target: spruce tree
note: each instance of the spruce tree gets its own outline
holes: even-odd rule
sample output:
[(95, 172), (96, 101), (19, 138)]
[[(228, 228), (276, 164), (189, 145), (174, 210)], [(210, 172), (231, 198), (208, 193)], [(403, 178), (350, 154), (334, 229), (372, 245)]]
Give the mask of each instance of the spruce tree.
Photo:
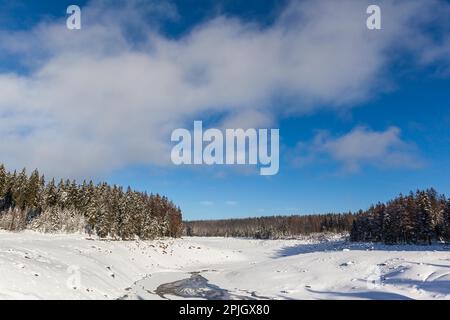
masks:
[(450, 241), (450, 200), (449, 198), (446, 202), (443, 213), (443, 228), (444, 238), (445, 242), (449, 243)]
[(20, 173), (15, 180), (13, 184), (13, 196), (15, 200), (16, 205), (21, 209), (25, 209), (27, 205), (26, 196), (26, 191), (28, 183), (28, 177), (26, 173), (26, 169), (24, 168)]
[(0, 164), (0, 198), (4, 196), (7, 190), (6, 191), (7, 176), (5, 168), (3, 164)]
[(58, 204), (58, 196), (54, 178), (48, 184), (45, 189), (44, 193), (45, 203), (45, 209), (53, 207), (56, 207)]
[(417, 215), (417, 222), (418, 241), (431, 244), (433, 236), (434, 225), (433, 224), (433, 214), (431, 202), (429, 197), (427, 193), (422, 191), (418, 193), (417, 198), (418, 203), (417, 204), (418, 208)]
[(28, 181), (25, 192), (25, 201), (27, 206), (31, 209), (35, 209), (39, 206), (38, 200), (40, 185), (40, 178), (38, 170), (34, 170), (31, 175)]
[(388, 244), (392, 244), (397, 242), (397, 234), (396, 234), (399, 227), (396, 222), (397, 222), (396, 216), (396, 212), (392, 204), (390, 205), (388, 204), (385, 209), (384, 212), (383, 219), (382, 238), (384, 242)]

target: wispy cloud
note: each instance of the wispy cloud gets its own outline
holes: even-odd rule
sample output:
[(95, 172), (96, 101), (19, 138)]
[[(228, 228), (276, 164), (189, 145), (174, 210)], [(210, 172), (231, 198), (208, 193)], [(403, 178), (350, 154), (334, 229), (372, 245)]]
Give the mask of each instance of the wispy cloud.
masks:
[(388, 128), (384, 131), (374, 131), (366, 127), (360, 126), (355, 128), (351, 131), (341, 136), (333, 136), (325, 131), (318, 133), (310, 144), (304, 143), (300, 143), (297, 147), (298, 154), (294, 159), (294, 163), (301, 166), (311, 164), (317, 161), (322, 161), (325, 156), (341, 164), (344, 171), (352, 173), (357, 172), (365, 165), (369, 165), (383, 167), (420, 168), (424, 164), (419, 155), (414, 144), (410, 142), (406, 142), (401, 139), (401, 130), (396, 127), (392, 127)]

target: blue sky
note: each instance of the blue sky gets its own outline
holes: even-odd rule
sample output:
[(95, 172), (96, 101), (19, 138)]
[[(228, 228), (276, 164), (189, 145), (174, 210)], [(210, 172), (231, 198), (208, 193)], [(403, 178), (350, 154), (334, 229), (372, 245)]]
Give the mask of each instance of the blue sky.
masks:
[[(178, 168), (174, 171), (167, 169), (158, 174), (158, 169), (149, 173), (143, 168), (125, 170), (115, 175), (112, 181), (119, 183), (129, 181), (141, 190), (151, 189), (160, 190), (183, 205), (185, 212), (193, 213), (187, 217), (194, 219), (199, 219), (207, 217), (238, 217), (250, 215), (339, 212), (367, 208), (370, 204), (388, 200), (401, 193), (407, 193), (412, 190), (434, 187), (442, 193), (450, 195), (450, 136), (448, 132), (450, 125), (450, 81), (446, 79), (425, 76), (420, 79), (408, 79), (403, 87), (377, 98), (374, 102), (363, 104), (346, 116), (337, 116), (331, 112), (323, 112), (305, 117), (298, 117), (281, 120), (280, 125), (282, 143), (280, 173), (272, 177), (263, 177), (256, 174), (248, 175), (232, 172), (225, 176), (211, 180), (211, 174), (217, 170)], [(357, 173), (339, 173), (339, 165), (333, 162), (323, 163), (301, 167), (294, 166), (282, 155), (289, 152), (289, 147), (295, 146), (296, 141), (309, 141), (316, 130), (323, 129), (335, 132), (347, 132), (355, 126), (363, 124), (382, 131), (393, 124), (401, 128), (404, 139), (413, 142), (417, 147), (423, 166), (416, 169), (397, 167), (380, 167), (366, 166)], [(238, 204), (226, 204), (227, 200)]]
[[(168, 2), (132, 1), (127, 5), (120, 1), (16, 1), (0, 1), (0, 88), (0, 114), (3, 123), (1, 149), (5, 151), (0, 158), (10, 168), (25, 166), (41, 168), (47, 175), (101, 180), (167, 195), (182, 207), (185, 219), (200, 219), (285, 214), (301, 214), (356, 210), (418, 188), (432, 187), (450, 196), (450, 34), (448, 1), (402, 1), (395, 5), (381, 1), (383, 30), (369, 31), (365, 28), (365, 2), (343, 1), (339, 7), (327, 1), (190, 1)], [(191, 128), (194, 119), (222, 127), (242, 126), (280, 129), (280, 172), (273, 177), (260, 176), (255, 168), (174, 166), (167, 161), (171, 130), (180, 127)], [(83, 29), (75, 33), (65, 30), (65, 8), (74, 2), (82, 7)]]

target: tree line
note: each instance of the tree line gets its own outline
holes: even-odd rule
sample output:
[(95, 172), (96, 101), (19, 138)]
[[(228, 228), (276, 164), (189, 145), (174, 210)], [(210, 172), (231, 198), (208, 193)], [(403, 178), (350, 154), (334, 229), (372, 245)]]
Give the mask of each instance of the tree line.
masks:
[(109, 237), (119, 239), (132, 239), (138, 237), (142, 239), (148, 239), (167, 236), (174, 237), (180, 236), (182, 231), (182, 217), (181, 210), (165, 196), (134, 191), (129, 186), (126, 191), (120, 186), (111, 186), (106, 183), (95, 184), (91, 181), (78, 184), (74, 181), (62, 180), (57, 183), (53, 179), (46, 183), (44, 176), (39, 174), (38, 170), (34, 170), (29, 176), (24, 168), (20, 173), (6, 171), (4, 166), (0, 164), (0, 229), (17, 230), (32, 229), (47, 232), (86, 232), (90, 234), (96, 234), (100, 237)]
[(261, 239), (270, 239), (283, 238), (322, 232), (331, 232), (336, 233), (349, 232), (356, 216), (350, 213), (340, 214), (308, 215), (302, 216), (298, 215), (286, 216), (272, 216), (251, 218), (213, 220), (189, 221), (185, 223), (184, 234), (187, 236), (211, 236), (234, 237), (247, 237)]
[(351, 231), (350, 237), (352, 241), (360, 241), (383, 242), (387, 244), (404, 243), (412, 243), (416, 244), (421, 243), (430, 244), (434, 241), (441, 241), (450, 242), (450, 199), (446, 199), (445, 195), (440, 195), (433, 189), (429, 189), (424, 191), (417, 191), (406, 196), (402, 195), (386, 203), (379, 203), (371, 207), (366, 211), (361, 211), (357, 214), (357, 218), (354, 222)]
[(184, 223), (184, 235), (195, 236), (249, 237), (263, 239), (271, 239), (297, 236), (323, 232), (350, 233), (350, 241), (373, 242), (382, 242), (388, 244), (404, 243), (415, 244), (430, 244), (435, 241), (450, 243), (450, 200), (443, 195), (438, 194), (433, 188), (422, 191), (411, 192), (406, 196), (401, 194), (394, 199), (385, 203), (380, 203), (373, 205), (366, 211), (361, 210), (355, 213), (336, 214), (332, 213), (323, 215), (289, 216), (275, 216), (252, 218), (213, 220), (189, 221)]

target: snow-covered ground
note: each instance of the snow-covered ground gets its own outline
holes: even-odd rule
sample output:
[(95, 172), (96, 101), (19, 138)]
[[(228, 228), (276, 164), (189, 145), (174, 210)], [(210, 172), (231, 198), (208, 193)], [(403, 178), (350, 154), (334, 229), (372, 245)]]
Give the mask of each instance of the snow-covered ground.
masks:
[(324, 240), (309, 238), (298, 240), (255, 240), (224, 238), (189, 238), (146, 241), (117, 241), (89, 240), (83, 235), (51, 235), (32, 232), (14, 233), (0, 231), (0, 299), (170, 299), (210, 297), (228, 298), (321, 299), (450, 299), (450, 248), (442, 245), (428, 246), (389, 246), (365, 244), (350, 244), (337, 237)]

